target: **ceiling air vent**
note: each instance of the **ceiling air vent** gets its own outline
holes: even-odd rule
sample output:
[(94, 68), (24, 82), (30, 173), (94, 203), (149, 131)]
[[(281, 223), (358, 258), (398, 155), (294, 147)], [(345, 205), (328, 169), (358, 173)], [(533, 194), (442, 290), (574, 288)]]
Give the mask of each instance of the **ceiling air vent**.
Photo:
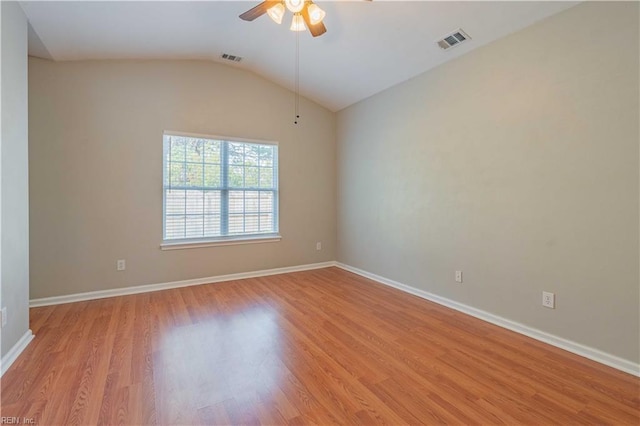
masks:
[(238, 62), (242, 61), (243, 58), (239, 56), (223, 53), (221, 56), (221, 58), (226, 60), (234, 62)]
[(446, 50), (452, 47), (457, 46), (471, 39), (465, 32), (459, 29), (443, 37), (436, 42), (441, 49)]

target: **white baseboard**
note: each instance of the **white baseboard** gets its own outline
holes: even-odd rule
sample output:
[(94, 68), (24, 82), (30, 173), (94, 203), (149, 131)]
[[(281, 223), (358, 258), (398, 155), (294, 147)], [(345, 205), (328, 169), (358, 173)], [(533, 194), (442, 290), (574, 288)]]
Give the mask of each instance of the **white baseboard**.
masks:
[(11, 349), (7, 352), (5, 356), (1, 358), (0, 363), (0, 377), (4, 374), (33, 339), (35, 337), (30, 329), (29, 329)]
[(317, 269), (335, 266), (335, 261), (326, 262), (286, 267), (216, 276), (170, 282), (122, 288), (79, 293), (67, 295), (33, 299), (29, 303), (29, 307), (39, 307), (106, 298), (119, 296), (136, 294), (183, 287), (258, 277), (302, 271)]
[(368, 272), (336, 261), (335, 266), (380, 283), (420, 297), (480, 319), (551, 345), (636, 376), (640, 377), (640, 364), (612, 355), (594, 348), (589, 347), (545, 332), (505, 318), (490, 313), (410, 286)]

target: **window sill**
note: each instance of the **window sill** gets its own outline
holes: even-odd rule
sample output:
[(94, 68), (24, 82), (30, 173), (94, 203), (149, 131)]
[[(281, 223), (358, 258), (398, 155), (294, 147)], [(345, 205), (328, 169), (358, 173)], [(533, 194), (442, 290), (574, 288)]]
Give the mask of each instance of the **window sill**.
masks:
[(283, 238), (279, 235), (277, 235), (269, 234), (271, 235), (230, 238), (203, 240), (187, 241), (167, 242), (163, 242), (160, 246), (160, 250), (174, 250), (198, 248), (212, 247), (234, 245), (278, 242)]

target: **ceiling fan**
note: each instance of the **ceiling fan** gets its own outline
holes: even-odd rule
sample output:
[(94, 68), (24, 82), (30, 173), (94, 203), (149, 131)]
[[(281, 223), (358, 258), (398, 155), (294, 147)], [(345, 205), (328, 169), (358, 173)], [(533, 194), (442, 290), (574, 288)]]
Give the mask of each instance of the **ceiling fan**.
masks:
[(252, 21), (266, 13), (275, 22), (280, 24), (287, 9), (293, 13), (292, 23), (290, 29), (293, 31), (304, 31), (307, 27), (313, 37), (318, 37), (326, 32), (326, 28), (323, 22), (325, 12), (321, 9), (311, 0), (266, 0), (238, 16), (245, 21)]

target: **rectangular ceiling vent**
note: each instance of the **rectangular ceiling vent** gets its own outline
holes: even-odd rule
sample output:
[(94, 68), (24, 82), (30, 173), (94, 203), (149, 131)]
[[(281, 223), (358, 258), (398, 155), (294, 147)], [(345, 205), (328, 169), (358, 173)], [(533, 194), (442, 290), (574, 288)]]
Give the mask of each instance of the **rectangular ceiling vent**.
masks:
[(437, 41), (438, 46), (443, 50), (447, 50), (451, 48), (459, 45), (471, 39), (462, 29), (459, 29), (445, 36), (441, 39)]
[(242, 61), (243, 58), (239, 56), (235, 55), (227, 54), (228, 53), (223, 53), (221, 56), (221, 58), (226, 60), (234, 62), (238, 62)]

